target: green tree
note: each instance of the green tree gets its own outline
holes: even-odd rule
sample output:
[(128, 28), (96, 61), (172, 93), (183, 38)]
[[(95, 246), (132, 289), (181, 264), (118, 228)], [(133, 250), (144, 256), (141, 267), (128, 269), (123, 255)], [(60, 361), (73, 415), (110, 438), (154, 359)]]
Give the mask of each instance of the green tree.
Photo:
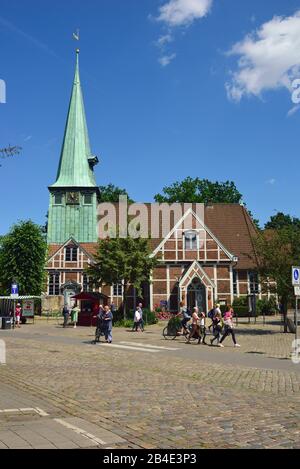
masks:
[(139, 296), (141, 295), (141, 287), (143, 282), (148, 281), (152, 270), (156, 264), (156, 259), (150, 258), (151, 250), (149, 244), (149, 240), (140, 238), (135, 239), (131, 238), (118, 238), (108, 238), (103, 240), (99, 240), (98, 245), (97, 253), (95, 257), (95, 263), (88, 268), (87, 272), (93, 283), (99, 286), (104, 284), (109, 285), (122, 283), (123, 287), (123, 307), (124, 319), (126, 319), (126, 302), (130, 284), (136, 289)]
[(282, 308), (285, 320), (285, 332), (287, 332), (287, 322), (286, 322), (288, 306), (294, 298), (294, 292), (291, 280), (292, 265), (300, 265), (300, 230), (293, 227), (286, 227), (278, 230), (272, 230), (259, 233), (257, 237), (253, 240), (256, 254), (256, 259), (258, 266), (258, 271), (265, 291), (268, 287), (270, 292), (278, 295)]
[(0, 283), (4, 294), (9, 294), (12, 280), (17, 280), (19, 285), (19, 293), (22, 295), (40, 295), (42, 291), (45, 277), (45, 265), (47, 246), (45, 238), (40, 227), (30, 221), (22, 221), (12, 227), (11, 231), (1, 239), (0, 248)]
[(126, 195), (128, 199), (128, 203), (133, 203), (133, 201), (129, 196), (126, 190), (113, 185), (114, 184), (110, 184), (106, 186), (101, 186), (99, 187), (100, 193), (100, 203), (108, 202), (115, 203), (119, 202), (119, 196), (124, 195)]
[(156, 194), (154, 198), (156, 202), (161, 203), (209, 203), (241, 203), (242, 199), (242, 194), (239, 192), (234, 183), (229, 181), (225, 182), (212, 182), (206, 179), (202, 179), (188, 177), (181, 182), (177, 182), (169, 186), (163, 188), (163, 194)]
[(276, 230), (281, 229), (287, 227), (292, 227), (300, 229), (300, 219), (298, 218), (292, 217), (281, 212), (278, 212), (277, 214), (271, 217), (269, 222), (266, 223), (265, 228), (266, 229)]

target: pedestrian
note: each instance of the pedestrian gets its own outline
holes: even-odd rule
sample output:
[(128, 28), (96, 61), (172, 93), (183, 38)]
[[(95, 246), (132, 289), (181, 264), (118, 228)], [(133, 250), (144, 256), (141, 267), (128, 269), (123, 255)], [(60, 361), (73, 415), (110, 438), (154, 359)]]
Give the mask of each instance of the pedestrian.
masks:
[(139, 326), (141, 331), (144, 332), (144, 328), (143, 311), (143, 307), (142, 303), (139, 303), (138, 308), (139, 314), (140, 312), (140, 317)]
[(68, 305), (65, 304), (63, 308), (63, 312), (62, 313), (64, 318), (63, 327), (65, 328), (67, 326), (70, 313)]
[(183, 335), (186, 330), (187, 332), (187, 323), (191, 320), (191, 316), (184, 302), (180, 302), (180, 311), (179, 316), (183, 317), (182, 318), (181, 323), (181, 334)]
[(224, 327), (225, 327), (223, 336), (222, 337), (218, 346), (224, 348), (223, 343), (226, 337), (230, 335), (232, 336), (232, 339), (235, 347), (240, 347), (236, 340), (234, 328), (233, 319), (233, 314), (234, 314), (233, 310), (230, 306), (224, 316)]
[(216, 315), (217, 314), (221, 314), (220, 304), (216, 303), (211, 311), (209, 311), (208, 316), (212, 321), (212, 322), (209, 327), (210, 332), (213, 325), (213, 320)]
[(199, 336), (199, 325), (200, 319), (198, 315), (199, 311), (198, 307), (194, 307), (193, 309), (192, 320), (192, 330), (189, 336), (187, 343), (190, 343), (190, 341), (194, 336), (198, 334)]
[(205, 342), (206, 334), (206, 315), (203, 311), (200, 316), (200, 332), (198, 344), (202, 344), (207, 345), (206, 340)]
[(211, 339), (211, 345), (213, 345), (214, 341), (217, 340), (217, 344), (219, 344), (221, 339), (221, 335), (223, 327), (223, 323), (222, 314), (218, 313), (217, 313), (213, 320), (213, 333), (214, 337), (215, 338)]
[(134, 320), (133, 329), (132, 329), (133, 331), (138, 332), (139, 327), (141, 318), (141, 316), (140, 312), (138, 308), (137, 307), (134, 315)]
[(21, 310), (21, 305), (19, 302), (16, 307), (15, 312), (16, 327), (20, 328), (21, 327), (20, 325), (22, 309)]
[(74, 306), (72, 309), (71, 314), (71, 318), (74, 328), (76, 328), (77, 327), (78, 317), (80, 310), (76, 302)]
[(110, 344), (112, 343), (112, 324), (113, 316), (111, 311), (108, 305), (107, 304), (104, 308), (104, 311), (102, 316), (103, 326), (103, 330), (105, 337), (106, 342)]
[(114, 314), (116, 311), (116, 307), (113, 301), (112, 300), (110, 307), (110, 309), (113, 315), (114, 315)]

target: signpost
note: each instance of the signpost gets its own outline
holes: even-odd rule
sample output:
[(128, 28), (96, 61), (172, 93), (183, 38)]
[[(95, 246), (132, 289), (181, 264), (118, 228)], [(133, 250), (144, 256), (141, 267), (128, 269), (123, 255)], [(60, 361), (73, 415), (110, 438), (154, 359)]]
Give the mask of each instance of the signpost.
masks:
[(292, 267), (292, 283), (294, 287), (296, 300), (295, 313), (295, 338), (297, 344), (298, 336), (298, 300), (300, 297), (300, 267)]
[(13, 330), (15, 327), (15, 300), (18, 299), (19, 297), (19, 289), (18, 285), (16, 281), (13, 281), (11, 285), (11, 299), (13, 299), (14, 300), (13, 315)]

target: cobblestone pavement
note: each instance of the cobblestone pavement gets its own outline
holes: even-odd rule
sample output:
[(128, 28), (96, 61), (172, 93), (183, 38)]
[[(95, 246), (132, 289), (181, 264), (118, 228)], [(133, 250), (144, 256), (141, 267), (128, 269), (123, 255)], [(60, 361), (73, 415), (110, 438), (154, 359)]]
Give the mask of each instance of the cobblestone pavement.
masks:
[(183, 340), (165, 341), (161, 335), (163, 325), (152, 326), (144, 333), (134, 333), (124, 330), (114, 330), (113, 348), (105, 344), (91, 345), (94, 330), (87, 328), (63, 329), (54, 322), (39, 321), (34, 325), (27, 325), (16, 331), (0, 331), (0, 339), (5, 340), (7, 348), (7, 365), (0, 367), (0, 448), (13, 447), (77, 448), (82, 447), (121, 448), (300, 448), (300, 365), (293, 365), (289, 358), (293, 336), (281, 334), (277, 325), (268, 322), (267, 326), (239, 324), (238, 339), (242, 349), (234, 349), (228, 337), (225, 349), (185, 344)]

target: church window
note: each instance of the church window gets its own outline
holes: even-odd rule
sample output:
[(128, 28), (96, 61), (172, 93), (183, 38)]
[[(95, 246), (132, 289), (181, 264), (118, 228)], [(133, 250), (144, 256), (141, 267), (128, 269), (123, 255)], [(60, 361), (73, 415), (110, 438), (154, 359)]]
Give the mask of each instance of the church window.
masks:
[(60, 291), (60, 274), (58, 273), (52, 273), (54, 274), (49, 274), (49, 285), (48, 292), (50, 296), (54, 296), (59, 295)]
[(248, 278), (250, 290), (250, 294), (258, 294), (259, 292), (259, 281), (257, 272), (252, 271), (248, 273)]
[(84, 204), (87, 205), (91, 205), (92, 203), (92, 194), (84, 194)]
[(123, 291), (122, 284), (120, 283), (116, 284), (113, 284), (113, 296), (116, 297), (122, 297), (123, 293)]
[(63, 197), (62, 194), (55, 194), (54, 197), (54, 204), (57, 205), (62, 205), (63, 201)]
[(65, 249), (65, 261), (68, 262), (76, 262), (78, 258), (78, 248), (75, 246), (67, 246)]
[(198, 247), (198, 241), (197, 232), (193, 231), (188, 231), (184, 233), (185, 246), (185, 250), (188, 251), (196, 251)]
[(90, 290), (90, 285), (89, 278), (85, 272), (82, 276), (82, 288), (83, 292), (89, 292)]
[(238, 276), (237, 271), (234, 270), (233, 273), (233, 293), (236, 297), (238, 294)]

